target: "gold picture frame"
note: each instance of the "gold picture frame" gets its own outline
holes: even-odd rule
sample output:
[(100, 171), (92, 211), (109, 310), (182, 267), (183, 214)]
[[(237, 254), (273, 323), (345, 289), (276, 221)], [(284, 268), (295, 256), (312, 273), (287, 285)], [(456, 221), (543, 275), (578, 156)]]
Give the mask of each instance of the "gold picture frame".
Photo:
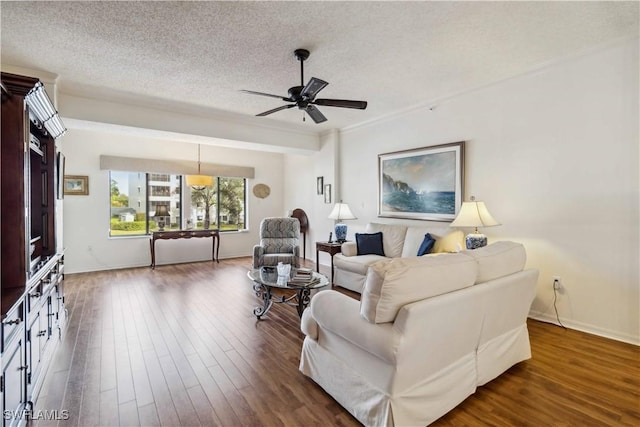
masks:
[(88, 176), (74, 175), (64, 175), (64, 195), (89, 195), (89, 191)]

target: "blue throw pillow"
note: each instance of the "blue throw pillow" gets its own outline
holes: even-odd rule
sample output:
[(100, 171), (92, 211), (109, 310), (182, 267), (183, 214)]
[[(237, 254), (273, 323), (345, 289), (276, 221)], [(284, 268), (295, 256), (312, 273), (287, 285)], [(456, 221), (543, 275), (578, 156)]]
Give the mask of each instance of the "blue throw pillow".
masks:
[(429, 233), (426, 233), (423, 241), (420, 246), (418, 250), (417, 256), (422, 256), (426, 254), (429, 254), (433, 248), (435, 241)]
[(382, 239), (382, 232), (375, 233), (355, 233), (357, 248), (357, 255), (365, 255), (372, 254), (376, 255), (385, 256), (384, 253)]

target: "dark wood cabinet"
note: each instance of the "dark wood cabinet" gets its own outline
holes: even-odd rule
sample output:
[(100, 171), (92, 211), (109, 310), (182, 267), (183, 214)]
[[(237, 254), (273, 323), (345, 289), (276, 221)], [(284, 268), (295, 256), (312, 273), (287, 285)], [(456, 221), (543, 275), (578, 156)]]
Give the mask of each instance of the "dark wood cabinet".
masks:
[(64, 258), (62, 252), (57, 250), (56, 203), (61, 207), (56, 194), (57, 182), (61, 177), (57, 167), (56, 138), (64, 132), (64, 128), (39, 79), (2, 72), (1, 78), (2, 102), (1, 108), (0, 183), (0, 238), (1, 246), (0, 269), (1, 318), (0, 333), (2, 352), (1, 358), (0, 397), (3, 414), (1, 426), (24, 425), (29, 410), (36, 399), (49, 363), (66, 322), (63, 287)]

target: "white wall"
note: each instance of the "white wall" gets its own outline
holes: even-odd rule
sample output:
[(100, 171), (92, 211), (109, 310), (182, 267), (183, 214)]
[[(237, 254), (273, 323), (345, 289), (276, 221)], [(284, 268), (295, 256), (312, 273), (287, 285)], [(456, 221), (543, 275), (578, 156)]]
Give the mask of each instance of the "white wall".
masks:
[[(108, 171), (99, 170), (99, 155), (109, 155), (161, 159), (193, 160), (197, 151), (194, 144), (106, 132), (71, 129), (62, 139), (61, 148), (66, 157), (66, 175), (89, 175), (89, 196), (64, 196), (64, 222), (65, 268), (68, 273), (140, 266), (150, 265), (149, 237), (109, 238), (110, 205)], [(201, 162), (255, 167), (255, 179), (250, 179), (248, 185), (248, 204), (249, 232), (221, 233), (220, 258), (250, 256), (253, 245), (258, 242), (259, 221), (265, 216), (283, 216), (284, 172), (284, 154), (206, 146), (201, 146)], [(156, 241), (156, 264), (196, 261), (211, 259), (211, 239), (189, 239), (191, 240)], [(267, 184), (271, 189), (271, 195), (264, 199), (257, 199), (250, 190), (257, 183)]]
[(377, 154), (458, 141), (466, 140), (466, 198), (472, 195), (485, 202), (492, 213), (504, 225), (483, 230), (491, 241), (512, 240), (524, 243), (528, 252), (528, 267), (540, 269), (540, 277), (532, 315), (554, 321), (552, 276), (561, 276), (565, 290), (558, 298), (557, 307), (562, 321), (568, 326), (640, 344), (639, 212), (638, 85), (638, 41), (634, 40), (545, 67), (535, 72), (438, 102), (435, 109), (422, 108), (342, 132), (339, 145), (341, 194), (359, 219), (348, 224), (350, 238), (369, 221), (416, 223), (412, 221), (377, 218)]
[[(285, 155), (285, 202), (288, 209), (301, 208), (305, 210), (309, 219), (309, 231), (307, 235), (307, 243), (306, 258), (316, 262), (315, 241), (328, 241), (329, 233), (333, 231), (333, 221), (327, 218), (335, 202), (338, 191), (337, 185), (338, 181), (337, 171), (338, 131), (329, 131), (320, 136), (320, 148), (318, 152), (310, 156), (304, 155)], [(325, 203), (324, 195), (317, 195), (317, 177), (323, 177), (323, 184), (331, 184), (331, 203)], [(321, 264), (330, 264), (330, 256), (322, 251), (319, 255)]]

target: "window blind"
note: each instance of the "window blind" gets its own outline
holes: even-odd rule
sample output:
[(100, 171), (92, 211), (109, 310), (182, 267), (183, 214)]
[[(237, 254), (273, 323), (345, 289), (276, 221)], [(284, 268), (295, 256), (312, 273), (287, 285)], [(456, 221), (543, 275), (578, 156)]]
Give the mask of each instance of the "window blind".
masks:
[[(193, 175), (198, 174), (198, 164), (196, 161), (178, 160), (165, 160), (123, 157), (116, 156), (100, 155), (100, 170), (110, 170), (136, 172), (147, 172), (186, 175)], [(213, 176), (235, 178), (244, 178), (253, 179), (255, 175), (255, 169), (252, 167), (206, 163), (200, 163), (200, 174)]]

